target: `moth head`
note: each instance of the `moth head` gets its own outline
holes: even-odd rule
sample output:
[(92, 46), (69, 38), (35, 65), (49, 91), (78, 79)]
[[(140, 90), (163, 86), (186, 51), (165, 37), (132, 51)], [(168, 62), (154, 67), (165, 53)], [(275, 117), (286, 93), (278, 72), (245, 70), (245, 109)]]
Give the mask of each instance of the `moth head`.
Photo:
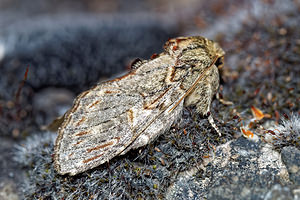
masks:
[(209, 60), (213, 60), (217, 58), (215, 65), (218, 67), (222, 65), (223, 63), (223, 58), (225, 54), (225, 53), (218, 43), (214, 42), (213, 41), (203, 37), (199, 36), (193, 36), (189, 37), (180, 37), (168, 40), (165, 44), (164, 47), (165, 51), (169, 54), (177, 58), (182, 62), (186, 63), (187, 62), (191, 62), (203, 61), (203, 58), (209, 58)]

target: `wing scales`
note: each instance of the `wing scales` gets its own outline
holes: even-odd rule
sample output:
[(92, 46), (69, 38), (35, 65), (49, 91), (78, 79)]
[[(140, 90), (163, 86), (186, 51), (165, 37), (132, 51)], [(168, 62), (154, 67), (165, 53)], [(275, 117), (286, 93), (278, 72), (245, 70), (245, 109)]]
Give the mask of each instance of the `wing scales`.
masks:
[[(160, 74), (159, 78), (153, 79), (152, 73), (146, 73), (155, 70), (151, 65), (141, 67), (134, 71), (135, 75), (129, 75), (111, 82), (100, 84), (88, 91), (80, 95), (75, 101), (74, 105), (71, 110), (67, 113), (65, 121), (59, 131), (58, 139), (55, 148), (55, 168), (62, 174), (68, 173), (73, 175), (99, 165), (109, 160), (113, 157), (119, 154), (136, 139), (142, 130), (140, 127), (149, 126), (161, 112), (156, 106), (164, 101), (162, 97), (172, 92), (170, 87), (166, 93), (164, 90), (159, 91), (157, 88), (163, 85), (168, 72), (168, 66), (159, 66), (156, 72)], [(149, 100), (154, 107), (147, 109), (143, 109), (146, 103), (145, 99)], [(148, 84), (151, 79), (157, 85)], [(141, 95), (146, 92), (147, 97)], [(154, 92), (148, 95), (147, 91)]]
[[(134, 147), (140, 147), (143, 143), (136, 142), (140, 136), (145, 135), (150, 139), (151, 135), (156, 136), (170, 126), (182, 108), (182, 102), (178, 108), (175, 115), (168, 118), (171, 113), (166, 112), (182, 94), (179, 88), (181, 81), (176, 81), (166, 86), (166, 81), (168, 74), (173, 73), (173, 68), (166, 66), (157, 68), (158, 75), (153, 78), (153, 74), (145, 72), (153, 69), (148, 69), (152, 66), (141, 65), (135, 72), (134, 70), (135, 75), (128, 75), (124, 78), (112, 82), (100, 84), (79, 96), (75, 101), (73, 108), (66, 114), (66, 119), (59, 131), (59, 135), (55, 148), (55, 166), (58, 172), (62, 174), (68, 173), (74, 175), (101, 164), (109, 160), (115, 156), (123, 152), (128, 151), (128, 147), (133, 144)], [(141, 94), (146, 92), (147, 96)], [(129, 83), (135, 84), (132, 87)], [(156, 84), (147, 84), (151, 82)]]
[[(133, 148), (136, 148), (143, 145), (170, 127), (174, 120), (178, 118), (183, 106), (183, 100), (187, 97), (191, 97), (194, 91), (201, 83), (203, 79), (205, 69), (209, 70), (216, 60), (211, 60), (210, 53), (222, 56), (224, 52), (217, 52), (215, 46), (209, 47), (213, 44), (209, 43), (207, 39), (199, 37), (189, 37), (187, 38), (178, 38), (170, 40), (164, 46), (166, 53), (161, 54), (153, 60), (146, 61), (137, 67), (130, 73), (110, 81), (100, 84), (93, 88), (83, 93), (77, 97), (71, 110), (66, 113), (64, 122), (59, 130), (59, 134), (55, 146), (55, 158), (54, 156), (55, 167), (60, 174), (64, 174), (68, 173), (74, 175), (97, 166), (109, 160), (120, 153), (124, 153)], [(210, 61), (214, 62), (208, 66)], [(207, 51), (208, 47), (212, 51)]]

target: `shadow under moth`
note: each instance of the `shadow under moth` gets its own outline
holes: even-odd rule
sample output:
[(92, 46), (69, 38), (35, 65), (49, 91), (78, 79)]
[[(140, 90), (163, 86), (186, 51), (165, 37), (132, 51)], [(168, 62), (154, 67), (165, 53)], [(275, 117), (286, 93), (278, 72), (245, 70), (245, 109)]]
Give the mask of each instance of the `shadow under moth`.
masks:
[(98, 84), (92, 88), (80, 94), (75, 100), (72, 108), (65, 114), (63, 123), (59, 129), (54, 151), (54, 166), (59, 174), (75, 175), (107, 162), (116, 156), (145, 145), (152, 141), (171, 127), (172, 123), (180, 117), (184, 106), (195, 105), (197, 112), (203, 115), (209, 115), (208, 120), (217, 132), (221, 135), (210, 114), (210, 107), (213, 96), (217, 91), (219, 86), (219, 79), (218, 66), (222, 64), (224, 52), (217, 43), (200, 36), (180, 37), (168, 40), (164, 46), (164, 52), (154, 56), (149, 60), (139, 60), (132, 65), (132, 70), (124, 76)]

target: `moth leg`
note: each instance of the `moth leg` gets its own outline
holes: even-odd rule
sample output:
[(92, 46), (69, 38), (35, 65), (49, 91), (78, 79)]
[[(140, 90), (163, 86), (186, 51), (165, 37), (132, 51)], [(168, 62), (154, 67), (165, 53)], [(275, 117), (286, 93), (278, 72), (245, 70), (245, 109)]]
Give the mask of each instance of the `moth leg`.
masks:
[(221, 135), (221, 133), (215, 123), (213, 118), (211, 114), (208, 116), (208, 120), (211, 125), (219, 135), (220, 137)]
[(210, 113), (210, 108), (214, 94), (217, 92), (219, 84), (218, 69), (214, 66), (210, 72), (208, 73), (206, 78), (198, 83), (193, 92), (192, 92), (186, 97), (185, 102), (185, 106), (194, 105), (196, 105), (196, 112), (204, 116), (208, 116), (208, 120), (211, 125), (216, 131), (219, 135), (220, 136), (222, 135), (221, 134), (217, 126), (216, 125), (212, 116)]
[(194, 92), (189, 95), (185, 100), (185, 105), (187, 106), (192, 105), (196, 105), (196, 112), (204, 116), (208, 116), (208, 120), (211, 125), (221, 137), (221, 134), (214, 121), (214, 120), (211, 113), (210, 115), (210, 108), (212, 100), (212, 96), (213, 96), (212, 90), (210, 84), (204, 84), (202, 83), (198, 85)]
[(201, 101), (196, 104), (197, 111), (201, 114), (205, 116), (208, 116), (208, 120), (211, 125), (219, 135), (220, 137), (221, 135), (221, 133), (218, 128), (214, 121), (213, 116), (210, 111), (210, 107), (212, 102), (212, 96), (213, 96), (211, 91), (213, 90), (210, 87), (210, 85), (207, 85), (207, 89), (201, 94), (208, 97), (206, 98), (205, 98)]

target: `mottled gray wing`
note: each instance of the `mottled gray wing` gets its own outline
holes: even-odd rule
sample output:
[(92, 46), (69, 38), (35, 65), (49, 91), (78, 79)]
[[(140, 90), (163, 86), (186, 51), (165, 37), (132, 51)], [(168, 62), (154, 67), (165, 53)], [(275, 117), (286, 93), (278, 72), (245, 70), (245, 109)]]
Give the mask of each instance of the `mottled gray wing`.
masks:
[[(181, 94), (177, 94), (175, 89), (179, 86), (180, 82), (172, 82), (166, 83), (172, 73), (174, 62), (168, 55), (161, 55), (160, 60), (156, 59), (139, 67), (139, 68), (120, 78), (100, 84), (89, 90), (84, 92), (76, 98), (75, 102), (72, 108), (66, 115), (65, 120), (59, 130), (59, 135), (56, 142), (55, 149), (55, 167), (60, 174), (64, 174), (68, 173), (72, 175), (76, 174), (97, 166), (109, 160), (115, 156), (121, 153), (141, 135), (144, 130), (148, 127), (166, 110), (175, 102)], [(158, 65), (158, 63), (167, 63), (164, 65)]]

